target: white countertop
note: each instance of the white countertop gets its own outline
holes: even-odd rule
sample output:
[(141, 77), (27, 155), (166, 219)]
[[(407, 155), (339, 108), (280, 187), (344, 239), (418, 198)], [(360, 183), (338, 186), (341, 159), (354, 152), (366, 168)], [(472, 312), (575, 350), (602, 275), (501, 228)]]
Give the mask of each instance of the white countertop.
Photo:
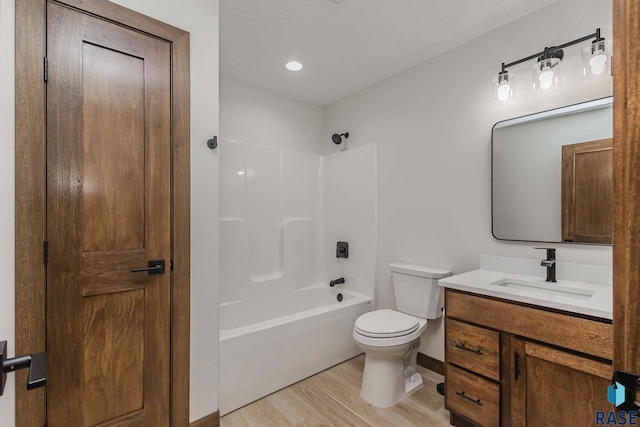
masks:
[[(556, 283), (547, 283), (543, 278), (499, 271), (485, 270), (475, 270), (469, 272), (445, 278), (439, 280), (439, 285), (447, 288), (524, 303), (611, 320), (612, 316), (612, 287), (608, 285), (566, 281), (560, 280)], [(592, 296), (581, 299), (570, 296), (521, 287), (515, 288), (500, 286), (492, 283), (499, 281), (505, 278), (533, 282), (538, 282), (544, 285), (559, 286), (595, 291)]]

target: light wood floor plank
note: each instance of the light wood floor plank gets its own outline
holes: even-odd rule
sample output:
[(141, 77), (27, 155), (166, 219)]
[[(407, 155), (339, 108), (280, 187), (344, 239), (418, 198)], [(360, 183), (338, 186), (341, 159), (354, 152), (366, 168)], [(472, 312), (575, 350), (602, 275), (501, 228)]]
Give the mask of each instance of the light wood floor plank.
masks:
[(391, 427), (407, 423), (405, 419), (394, 411), (374, 407), (365, 402), (360, 396), (360, 388), (344, 383), (340, 383), (339, 377), (335, 376), (327, 371), (328, 375), (317, 377), (317, 381), (331, 396), (356, 412), (370, 424), (377, 427)]
[(327, 427), (341, 426), (372, 427), (415, 427), (422, 426), (449, 427), (449, 413), (444, 407), (444, 398), (438, 394), (435, 388), (437, 383), (443, 381), (443, 376), (418, 366), (418, 371), (423, 376), (424, 386), (408, 398), (394, 407), (384, 409), (372, 407), (362, 400), (359, 393), (364, 365), (364, 354), (257, 401), (221, 418), (221, 427), (260, 427), (264, 426)]
[(245, 411), (235, 411), (223, 417), (222, 418), (222, 425), (226, 427), (251, 427), (247, 421), (242, 414)]
[(287, 388), (264, 398), (269, 402), (282, 414), (286, 417), (287, 420), (297, 427), (308, 426), (330, 426), (329, 421), (318, 411), (317, 407), (310, 405), (290, 388)]
[(317, 406), (333, 426), (373, 427), (356, 414), (344, 406), (325, 392), (314, 385), (313, 377), (290, 387), (295, 391), (309, 404)]
[(293, 425), (274, 407), (265, 399), (261, 399), (246, 407), (246, 411), (243, 412), (243, 416), (249, 423), (253, 427), (292, 427)]

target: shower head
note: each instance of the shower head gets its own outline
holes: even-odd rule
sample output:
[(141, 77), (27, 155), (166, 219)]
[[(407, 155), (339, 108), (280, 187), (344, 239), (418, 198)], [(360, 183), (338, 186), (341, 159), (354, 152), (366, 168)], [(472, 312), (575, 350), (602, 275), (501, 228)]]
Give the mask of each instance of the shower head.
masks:
[(349, 134), (350, 133), (346, 132), (342, 134), (337, 134), (337, 133), (332, 135), (332, 140), (334, 144), (338, 145), (342, 143), (343, 141), (343, 136), (345, 139), (349, 138)]

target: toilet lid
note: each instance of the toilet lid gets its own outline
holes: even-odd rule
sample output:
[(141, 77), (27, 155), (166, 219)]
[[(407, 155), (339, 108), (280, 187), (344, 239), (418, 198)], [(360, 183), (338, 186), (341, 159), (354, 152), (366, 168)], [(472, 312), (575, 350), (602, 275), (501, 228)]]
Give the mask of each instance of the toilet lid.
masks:
[(388, 338), (407, 335), (417, 330), (419, 326), (419, 322), (418, 318), (397, 311), (386, 309), (381, 309), (367, 313), (361, 316), (356, 320), (355, 327), (357, 332), (365, 336), (379, 338)]

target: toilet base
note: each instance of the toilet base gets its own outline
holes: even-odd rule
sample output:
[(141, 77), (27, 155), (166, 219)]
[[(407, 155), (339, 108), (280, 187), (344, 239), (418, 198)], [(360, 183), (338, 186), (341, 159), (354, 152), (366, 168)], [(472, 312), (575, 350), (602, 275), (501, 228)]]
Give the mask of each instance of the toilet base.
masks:
[(405, 394), (406, 392), (405, 398), (412, 394), (423, 386), (423, 380), (422, 376), (418, 373), (414, 373), (411, 377), (405, 379)]
[(403, 387), (395, 387), (385, 388), (372, 386), (363, 382), (363, 386), (360, 395), (363, 400), (372, 406), (380, 408), (386, 408), (394, 406), (402, 401), (421, 388), (424, 384), (422, 376), (418, 373), (415, 373), (411, 376), (403, 379), (402, 383), (395, 385)]
[(366, 402), (375, 407), (386, 408), (393, 406), (403, 400), (423, 386), (422, 376), (416, 370), (415, 365), (420, 342), (419, 338), (414, 341), (402, 345), (378, 348), (373, 348), (358, 344), (366, 353), (364, 372), (360, 396)]

